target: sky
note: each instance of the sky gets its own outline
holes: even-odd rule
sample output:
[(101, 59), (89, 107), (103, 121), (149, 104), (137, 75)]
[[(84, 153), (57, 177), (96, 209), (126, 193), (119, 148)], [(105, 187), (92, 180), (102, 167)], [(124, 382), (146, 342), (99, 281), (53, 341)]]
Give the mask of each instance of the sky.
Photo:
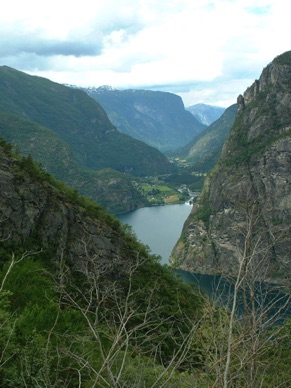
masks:
[(289, 2), (284, 0), (69, 0), (8, 0), (0, 12), (0, 65), (6, 65), (29, 74), (44, 77), (59, 83), (87, 87), (96, 87), (107, 85), (117, 89), (141, 89), (158, 90), (178, 94), (183, 100), (185, 107), (199, 103), (227, 107), (236, 102), (238, 95), (243, 93), (260, 75), (263, 69), (278, 55), (291, 49), (291, 30)]

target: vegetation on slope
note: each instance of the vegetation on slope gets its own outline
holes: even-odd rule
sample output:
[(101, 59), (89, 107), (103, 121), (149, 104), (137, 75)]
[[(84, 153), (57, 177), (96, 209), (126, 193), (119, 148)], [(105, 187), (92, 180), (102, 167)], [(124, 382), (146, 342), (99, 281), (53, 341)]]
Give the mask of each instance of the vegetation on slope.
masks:
[(238, 101), (238, 108), (240, 112), (237, 117), (225, 148), (223, 158), (226, 165), (237, 167), (240, 163), (243, 167), (250, 162), (252, 158), (262, 154), (267, 149), (279, 140), (290, 137), (290, 88), (291, 84), (290, 69), (290, 64), (291, 52), (289, 51), (277, 57), (263, 70), (259, 80), (256, 80), (246, 91), (243, 96), (239, 96)]
[(141, 142), (119, 133), (108, 119), (107, 115), (101, 106), (84, 92), (78, 89), (66, 87), (43, 78), (30, 76), (26, 74), (2, 65), (0, 69), (0, 106), (3, 111), (9, 112), (30, 120), (48, 128), (59, 136), (70, 148), (75, 158), (81, 166), (93, 169), (110, 167), (122, 172), (130, 170), (133, 175), (148, 175), (150, 165), (153, 173), (165, 173), (171, 171), (172, 167), (161, 153)]
[(225, 111), (219, 119), (214, 122), (202, 132), (193, 138), (185, 147), (168, 154), (172, 157), (180, 158), (178, 160), (184, 160), (184, 164), (188, 165), (197, 172), (205, 173), (211, 171), (219, 159), (222, 149), (231, 129), (235, 119), (237, 108), (236, 103), (225, 110)]

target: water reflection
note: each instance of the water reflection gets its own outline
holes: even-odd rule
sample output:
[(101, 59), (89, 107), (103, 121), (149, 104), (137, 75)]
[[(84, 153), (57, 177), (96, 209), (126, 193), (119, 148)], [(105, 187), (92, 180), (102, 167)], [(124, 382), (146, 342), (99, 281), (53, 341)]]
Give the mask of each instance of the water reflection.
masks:
[[(272, 325), (275, 323), (282, 323), (283, 319), (291, 317), (291, 311), (290, 294), (285, 291), (284, 286), (276, 284), (263, 282), (255, 282), (251, 287), (247, 284), (244, 288), (240, 288), (237, 294), (237, 305), (236, 312), (238, 317), (244, 317), (250, 313), (255, 314), (256, 317), (263, 316), (264, 321)], [(176, 270), (177, 275), (182, 278), (185, 282), (192, 283), (201, 291), (205, 293), (214, 301), (230, 308), (232, 307), (233, 301), (235, 279), (232, 281), (221, 276), (215, 275), (193, 274), (189, 272), (181, 270)]]

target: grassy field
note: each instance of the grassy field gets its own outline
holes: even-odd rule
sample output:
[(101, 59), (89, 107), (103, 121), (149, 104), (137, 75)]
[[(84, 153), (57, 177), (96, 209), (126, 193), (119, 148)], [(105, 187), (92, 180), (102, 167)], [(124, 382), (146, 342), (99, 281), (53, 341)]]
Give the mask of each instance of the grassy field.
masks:
[(142, 190), (145, 195), (146, 195), (149, 202), (155, 204), (173, 204), (185, 201), (186, 200), (185, 195), (184, 195), (176, 190), (165, 185), (152, 184), (146, 183), (148, 184), (142, 184)]

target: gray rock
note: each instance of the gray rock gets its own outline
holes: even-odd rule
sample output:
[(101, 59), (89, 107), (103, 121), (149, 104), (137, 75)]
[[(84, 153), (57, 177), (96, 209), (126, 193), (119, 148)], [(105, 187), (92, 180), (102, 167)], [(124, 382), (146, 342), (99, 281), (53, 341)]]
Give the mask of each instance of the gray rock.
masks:
[(291, 263), (291, 134), (291, 59), (288, 64), (275, 60), (264, 69), (260, 78), (243, 95), (238, 97), (238, 115), (227, 142), (224, 147), (221, 159), (207, 179), (202, 193), (186, 223), (181, 236), (172, 253), (171, 262), (185, 269), (202, 273), (235, 273), (243, 251), (248, 241), (249, 254), (261, 261), (261, 274), (275, 280), (282, 280), (286, 275)]
[(106, 213), (100, 211), (100, 216), (89, 214), (86, 209), (50, 184), (45, 180), (33, 177), (19, 166), (18, 161), (7, 156), (0, 146), (0, 240), (13, 242), (14, 247), (24, 246), (28, 239), (36, 239), (39, 250), (54, 249), (56, 260), (63, 256), (72, 261), (74, 265), (81, 268), (88, 259), (95, 258), (104, 261), (110, 265), (122, 265), (135, 256), (135, 252), (129, 249), (124, 241), (118, 228), (114, 228), (110, 222), (106, 222)]

